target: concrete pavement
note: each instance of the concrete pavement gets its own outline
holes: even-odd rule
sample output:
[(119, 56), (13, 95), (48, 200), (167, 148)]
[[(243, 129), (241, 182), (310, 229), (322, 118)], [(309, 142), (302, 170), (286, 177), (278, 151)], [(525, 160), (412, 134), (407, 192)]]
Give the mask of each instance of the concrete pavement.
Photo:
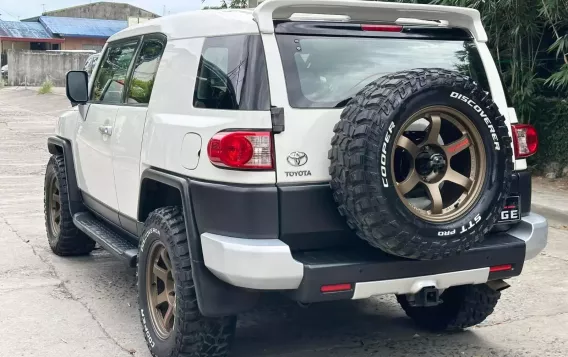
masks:
[(532, 196), (532, 210), (553, 219), (568, 225), (568, 187), (558, 184), (557, 181), (552, 181), (542, 178), (533, 179)]
[[(61, 258), (51, 254), (45, 234), (43, 214), (43, 177), (48, 156), (45, 139), (53, 130), (57, 115), (69, 106), (65, 97), (58, 95), (39, 96), (33, 91), (6, 89), (0, 90), (0, 334), (0, 356), (60, 357), (65, 356), (98, 357), (149, 356), (142, 334), (137, 312), (135, 272), (100, 249), (82, 258)], [(429, 334), (417, 329), (390, 296), (358, 301), (320, 304), (304, 309), (278, 295), (266, 296), (256, 310), (239, 318), (234, 357), (279, 356), (293, 357), (450, 356), (480, 357), (485, 356), (565, 356), (568, 347), (568, 289), (568, 231), (563, 223), (552, 221), (550, 230), (549, 245), (541, 255), (525, 265), (523, 275), (510, 281), (512, 287), (505, 291), (495, 313), (484, 323), (463, 333), (448, 335)], [(536, 188), (532, 201), (545, 203), (554, 197), (544, 197)]]

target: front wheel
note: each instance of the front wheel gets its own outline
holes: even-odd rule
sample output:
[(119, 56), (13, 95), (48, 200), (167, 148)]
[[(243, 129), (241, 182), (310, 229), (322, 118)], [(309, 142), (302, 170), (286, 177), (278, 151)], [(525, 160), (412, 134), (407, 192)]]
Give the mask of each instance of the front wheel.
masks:
[(408, 316), (413, 319), (416, 324), (425, 329), (437, 332), (446, 331), (448, 332), (457, 331), (474, 326), (484, 321), (488, 316), (492, 314), (497, 303), (500, 297), (500, 292), (493, 289), (487, 284), (482, 284), (478, 285), (468, 285), (452, 287), (444, 291), (440, 297), (442, 304), (432, 307), (415, 307), (410, 305), (405, 295), (396, 296), (398, 301)]
[(193, 281), (189, 248), (182, 209), (178, 207), (167, 207), (158, 209), (151, 213), (145, 223), (145, 228), (140, 240), (137, 274), (138, 278), (138, 293), (139, 307), (143, 331), (147, 344), (153, 356), (158, 357), (225, 357), (228, 353), (235, 333), (236, 317), (209, 318), (201, 315), (197, 304), (195, 286)]
[(89, 254), (95, 248), (95, 242), (82, 232), (78, 230), (74, 224), (69, 205), (67, 179), (64, 159), (63, 155), (53, 155), (50, 159), (46, 169), (44, 185), (44, 205), (45, 223), (48, 240), (50, 247), (54, 253), (60, 256), (73, 256)]

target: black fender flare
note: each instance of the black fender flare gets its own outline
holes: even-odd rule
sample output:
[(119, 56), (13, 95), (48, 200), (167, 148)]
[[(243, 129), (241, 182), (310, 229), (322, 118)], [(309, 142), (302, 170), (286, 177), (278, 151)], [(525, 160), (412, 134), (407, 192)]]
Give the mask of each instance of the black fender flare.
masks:
[[(188, 239), (192, 270), (192, 275), (195, 283), (198, 307), (202, 315), (209, 317), (231, 316), (253, 309), (261, 293), (230, 285), (222, 281), (211, 273), (204, 263), (200, 235), (195, 219), (190, 186), (190, 179), (150, 168), (142, 172), (141, 183), (145, 180), (153, 180), (172, 187), (180, 191), (183, 211)], [(141, 198), (143, 192), (139, 192)]]
[(68, 195), (70, 206), (71, 215), (81, 212), (86, 210), (84, 206), (80, 190), (78, 186), (71, 143), (66, 139), (56, 136), (50, 136), (47, 140), (48, 151), (53, 155), (58, 155), (63, 154), (65, 166), (65, 171), (67, 179)]

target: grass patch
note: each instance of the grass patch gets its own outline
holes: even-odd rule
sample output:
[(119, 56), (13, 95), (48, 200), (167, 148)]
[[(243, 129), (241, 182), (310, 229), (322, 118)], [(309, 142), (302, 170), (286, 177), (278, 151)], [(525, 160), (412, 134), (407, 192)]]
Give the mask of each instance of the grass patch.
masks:
[(53, 89), (53, 83), (50, 79), (44, 81), (38, 91), (38, 94), (47, 94), (52, 93)]

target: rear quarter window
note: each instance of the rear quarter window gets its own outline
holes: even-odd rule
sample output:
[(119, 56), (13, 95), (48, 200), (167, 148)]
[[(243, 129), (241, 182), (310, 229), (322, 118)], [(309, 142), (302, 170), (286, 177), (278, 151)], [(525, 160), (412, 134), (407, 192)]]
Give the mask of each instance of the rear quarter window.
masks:
[(259, 35), (235, 35), (207, 38), (205, 39), (196, 78), (193, 102), (193, 107), (200, 108), (226, 110), (269, 110), (270, 106), (267, 69), (265, 56), (261, 40)]

